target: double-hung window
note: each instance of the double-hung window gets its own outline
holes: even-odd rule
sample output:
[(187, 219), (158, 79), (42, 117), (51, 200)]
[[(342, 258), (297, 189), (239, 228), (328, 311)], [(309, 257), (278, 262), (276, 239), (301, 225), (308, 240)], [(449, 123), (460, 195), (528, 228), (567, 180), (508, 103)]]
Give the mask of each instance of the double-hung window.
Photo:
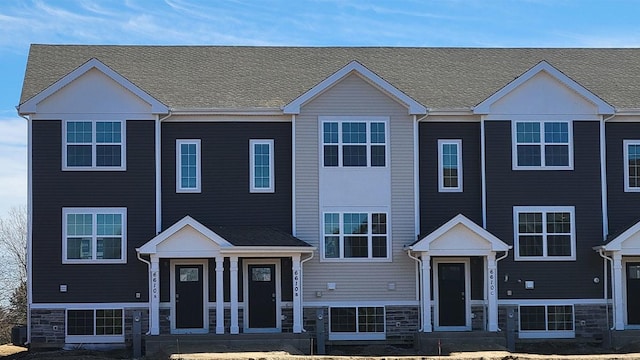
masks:
[(515, 260), (575, 260), (576, 243), (574, 207), (563, 207), (553, 206), (551, 207), (514, 207), (515, 249)]
[(126, 208), (63, 208), (63, 263), (126, 263)]
[(438, 172), (439, 182), (438, 184), (440, 192), (461, 192), (463, 188), (462, 187), (462, 140), (438, 140)]
[(275, 188), (274, 184), (274, 141), (270, 139), (268, 140), (252, 140), (250, 142), (250, 192), (274, 192)]
[(513, 128), (514, 145), (513, 154), (513, 169), (534, 169), (567, 170), (572, 169), (573, 165), (572, 156), (572, 130), (571, 123), (567, 121), (546, 121), (542, 122), (522, 121), (515, 121)]
[(63, 168), (69, 170), (125, 170), (124, 121), (66, 121), (64, 128), (64, 145)]
[(346, 212), (342, 213), (334, 212), (323, 213), (324, 219), (324, 259), (355, 259), (359, 258), (372, 259), (387, 259), (389, 255), (389, 239), (386, 213), (374, 213)]
[(380, 340), (385, 339), (385, 312), (384, 307), (330, 307), (330, 327), (329, 340), (353, 340), (357, 339), (366, 340)]
[(387, 119), (382, 117), (363, 118), (359, 117), (323, 117), (321, 122), (323, 165), (327, 167), (387, 167)]
[(519, 307), (519, 322), (520, 326), (519, 333), (519, 338), (571, 338), (575, 337), (574, 322), (574, 312), (573, 305), (524, 305)]
[(624, 150), (623, 148), (624, 156), (624, 190), (627, 192), (640, 192), (640, 140), (624, 140), (623, 142)]
[(178, 139), (176, 142), (176, 192), (201, 192), (201, 166), (200, 143), (200, 139)]
[(96, 343), (99, 342), (105, 343), (114, 342), (120, 342), (124, 341), (124, 332), (123, 309), (68, 309), (66, 313), (66, 328), (67, 342), (71, 343), (92, 342)]

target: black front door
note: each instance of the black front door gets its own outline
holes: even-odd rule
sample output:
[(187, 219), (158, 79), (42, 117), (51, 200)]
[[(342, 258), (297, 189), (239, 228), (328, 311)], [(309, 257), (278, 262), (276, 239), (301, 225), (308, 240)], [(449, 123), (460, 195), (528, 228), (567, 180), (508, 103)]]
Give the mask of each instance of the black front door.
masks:
[(439, 320), (439, 326), (466, 326), (465, 263), (438, 263), (438, 298)]
[(626, 268), (627, 282), (626, 280), (627, 300), (627, 321), (629, 325), (640, 325), (640, 306), (637, 305), (640, 304), (640, 262), (635, 262), (633, 263), (627, 263)]
[(249, 328), (276, 328), (276, 298), (275, 265), (271, 264), (264, 265), (248, 265), (248, 276), (249, 284), (248, 288), (249, 306), (249, 311), (248, 315), (249, 319)]
[(203, 265), (175, 265), (175, 307), (176, 329), (194, 329), (203, 328)]

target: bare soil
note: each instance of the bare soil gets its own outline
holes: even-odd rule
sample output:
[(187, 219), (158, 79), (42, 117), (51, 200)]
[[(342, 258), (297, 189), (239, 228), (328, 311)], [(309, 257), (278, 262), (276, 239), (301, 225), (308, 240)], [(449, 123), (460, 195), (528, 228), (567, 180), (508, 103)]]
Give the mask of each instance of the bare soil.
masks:
[[(195, 348), (191, 353), (173, 354), (151, 354), (143, 359), (175, 360), (234, 359), (257, 360), (300, 360), (304, 359), (325, 360), (416, 360), (456, 359), (501, 360), (539, 360), (543, 359), (556, 360), (573, 360), (582, 359), (593, 360), (616, 359), (640, 359), (640, 343), (631, 345), (628, 349), (621, 349), (616, 353), (612, 353), (610, 349), (605, 349), (587, 344), (566, 346), (568, 344), (550, 343), (521, 344), (515, 354), (505, 351), (489, 351), (455, 352), (448, 355), (438, 356), (417, 354), (414, 349), (380, 345), (342, 348), (332, 349), (330, 355), (303, 355), (294, 349), (283, 349), (287, 351), (253, 352), (243, 352), (236, 349), (218, 349), (204, 353)], [(25, 359), (52, 359), (97, 360), (128, 359), (132, 356), (129, 350), (98, 351), (78, 350), (30, 351), (26, 348), (10, 345), (0, 345), (0, 357), (4, 360)]]

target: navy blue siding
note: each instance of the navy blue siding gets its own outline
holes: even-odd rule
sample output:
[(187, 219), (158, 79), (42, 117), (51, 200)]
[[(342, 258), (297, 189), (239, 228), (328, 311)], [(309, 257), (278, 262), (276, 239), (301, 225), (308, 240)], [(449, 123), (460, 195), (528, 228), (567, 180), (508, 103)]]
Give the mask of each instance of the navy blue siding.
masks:
[[(45, 121), (33, 121), (33, 247), (33, 302), (39, 303), (102, 302), (125, 302), (148, 301), (148, 267), (136, 258), (135, 248), (141, 246), (155, 235), (155, 196), (154, 121), (128, 121), (126, 125), (127, 141), (127, 171), (61, 171), (61, 158), (62, 150), (60, 121), (49, 120)], [(62, 207), (127, 207), (127, 264), (62, 264)], [(67, 293), (59, 293), (60, 284), (68, 285)], [(136, 291), (142, 295), (140, 299), (135, 298)]]
[(625, 163), (623, 145), (623, 140), (640, 140), (640, 123), (607, 123), (606, 128), (607, 178), (609, 229), (609, 234), (615, 234), (619, 233), (636, 222), (640, 220), (640, 207), (637, 206), (640, 202), (640, 192), (624, 192), (624, 169)]
[[(574, 122), (574, 171), (512, 171), (511, 153), (511, 123), (507, 121), (489, 121), (485, 123), (486, 147), (487, 207), (487, 229), (508, 244), (514, 245), (513, 206), (575, 206), (576, 240), (576, 261), (514, 261), (514, 252), (499, 263), (499, 298), (599, 298), (603, 296), (602, 283), (594, 285), (593, 278), (597, 276), (602, 279), (602, 259), (591, 248), (602, 243), (602, 219), (599, 142), (599, 122)], [(524, 290), (524, 280), (535, 280), (535, 290)], [(512, 290), (513, 296), (506, 296), (506, 290)]]
[[(292, 202), (291, 173), (291, 123), (224, 123), (204, 122), (202, 123), (163, 123), (162, 128), (162, 225), (164, 230), (185, 216), (189, 215), (206, 226), (225, 225), (270, 225), (291, 233)], [(249, 139), (273, 139), (275, 160), (275, 193), (249, 193)], [(201, 139), (201, 148), (202, 180), (201, 193), (176, 193), (176, 139)]]
[[(419, 134), (420, 190), (420, 226), (422, 235), (426, 235), (455, 216), (461, 213), (478, 224), (482, 225), (481, 194), (480, 123), (434, 123), (422, 122), (419, 127)], [(462, 139), (463, 179), (463, 192), (438, 192), (438, 139)]]

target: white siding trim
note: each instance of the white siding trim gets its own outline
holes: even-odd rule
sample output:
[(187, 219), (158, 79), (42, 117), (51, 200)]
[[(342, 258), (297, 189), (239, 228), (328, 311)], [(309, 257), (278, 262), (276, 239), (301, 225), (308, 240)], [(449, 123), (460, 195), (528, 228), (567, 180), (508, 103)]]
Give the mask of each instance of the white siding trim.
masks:
[(624, 180), (624, 192), (640, 192), (640, 187), (631, 187), (629, 183), (629, 169), (628, 165), (629, 153), (628, 149), (629, 145), (640, 145), (640, 140), (625, 139), (623, 142), (623, 157), (622, 162), (623, 160)]

